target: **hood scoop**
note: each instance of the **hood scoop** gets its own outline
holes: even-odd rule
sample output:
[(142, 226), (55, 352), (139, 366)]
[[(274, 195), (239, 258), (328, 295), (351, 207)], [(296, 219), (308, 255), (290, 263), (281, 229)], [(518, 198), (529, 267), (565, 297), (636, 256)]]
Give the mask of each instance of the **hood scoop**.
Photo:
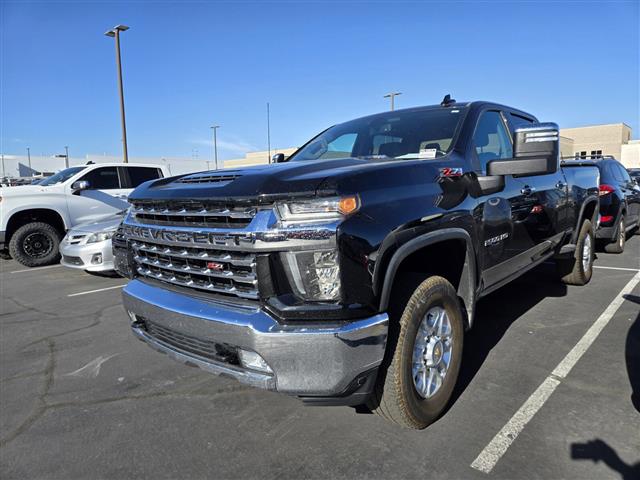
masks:
[(188, 175), (177, 180), (175, 183), (192, 184), (217, 184), (220, 186), (225, 185), (242, 176), (237, 172), (213, 173), (206, 172), (204, 173), (199, 173)]

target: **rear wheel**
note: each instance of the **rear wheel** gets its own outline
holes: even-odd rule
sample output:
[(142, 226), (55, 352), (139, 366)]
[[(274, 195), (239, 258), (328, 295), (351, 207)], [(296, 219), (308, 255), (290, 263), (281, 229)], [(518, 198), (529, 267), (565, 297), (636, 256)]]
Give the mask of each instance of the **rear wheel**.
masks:
[(30, 267), (49, 265), (57, 262), (60, 258), (59, 250), (60, 234), (53, 226), (43, 222), (33, 222), (24, 225), (17, 229), (12, 236), (9, 245), (9, 250), (12, 257), (21, 264)]
[(589, 220), (585, 220), (582, 225), (579, 233), (575, 251), (573, 257), (569, 259), (563, 259), (557, 260), (558, 270), (564, 283), (571, 285), (584, 285), (589, 282), (592, 276), (593, 267), (595, 239), (592, 225)]
[(617, 229), (616, 236), (614, 241), (604, 246), (605, 252), (610, 253), (623, 253), (626, 241), (625, 220), (624, 214), (622, 215)]
[(386, 354), (369, 407), (386, 419), (408, 428), (421, 429), (426, 427), (437, 419), (449, 401), (458, 376), (462, 355), (464, 331), (462, 310), (454, 288), (445, 278), (433, 276), (423, 281), (415, 290), (408, 301), (399, 319), (392, 319)]

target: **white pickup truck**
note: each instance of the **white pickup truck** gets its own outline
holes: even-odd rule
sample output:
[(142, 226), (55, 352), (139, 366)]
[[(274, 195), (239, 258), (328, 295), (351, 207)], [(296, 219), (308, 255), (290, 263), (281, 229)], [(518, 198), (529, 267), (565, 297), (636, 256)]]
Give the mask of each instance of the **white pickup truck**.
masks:
[(78, 224), (100, 220), (128, 207), (127, 198), (130, 192), (143, 182), (167, 176), (167, 170), (164, 166), (145, 164), (102, 163), (71, 167), (61, 171), (37, 185), (6, 187), (0, 188), (0, 250), (5, 257), (8, 253), (19, 263), (31, 267), (53, 264), (60, 260), (59, 244), (66, 231)]

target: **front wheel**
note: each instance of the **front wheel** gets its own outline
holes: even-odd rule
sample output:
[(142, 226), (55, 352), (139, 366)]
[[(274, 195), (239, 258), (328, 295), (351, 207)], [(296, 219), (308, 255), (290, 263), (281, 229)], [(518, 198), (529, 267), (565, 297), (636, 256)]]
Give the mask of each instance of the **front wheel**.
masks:
[(58, 262), (60, 258), (59, 250), (60, 236), (59, 232), (51, 225), (43, 222), (33, 222), (24, 225), (17, 229), (12, 236), (9, 245), (9, 250), (12, 257), (21, 264), (30, 267), (34, 267), (48, 265)]
[(457, 380), (462, 356), (464, 331), (462, 310), (454, 288), (445, 278), (433, 276), (423, 281), (415, 290), (406, 305), (400, 319), (392, 319), (386, 355), (380, 371), (375, 391), (370, 401), (370, 408), (388, 420), (408, 428), (421, 429), (426, 427), (437, 419), (448, 403)]

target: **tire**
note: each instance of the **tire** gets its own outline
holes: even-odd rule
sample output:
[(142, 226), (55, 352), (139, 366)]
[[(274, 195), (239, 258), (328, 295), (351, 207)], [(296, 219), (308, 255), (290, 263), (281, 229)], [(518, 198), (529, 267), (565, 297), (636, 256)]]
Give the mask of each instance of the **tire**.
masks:
[(9, 243), (9, 250), (12, 257), (21, 264), (28, 267), (33, 267), (49, 265), (60, 261), (59, 246), (61, 235), (52, 225), (42, 222), (33, 222), (24, 225), (17, 229), (12, 236)]
[(605, 245), (604, 248), (605, 252), (610, 253), (618, 254), (623, 252), (625, 247), (626, 239), (626, 235), (624, 219), (626, 218), (622, 215), (616, 231), (616, 237), (614, 241)]
[[(380, 368), (376, 386), (368, 405), (371, 410), (388, 420), (402, 426), (414, 429), (423, 429), (435, 421), (447, 406), (458, 377), (462, 355), (464, 334), (463, 313), (454, 288), (446, 279), (438, 276), (432, 276), (420, 283), (408, 300), (399, 318), (391, 318), (385, 358)], [(427, 376), (446, 367), (447, 350), (449, 361), (446, 373), (439, 383), (424, 383), (414, 380), (414, 365), (422, 365), (422, 373), (415, 374), (415, 378), (424, 380)], [(434, 318), (442, 318), (441, 311), (447, 314), (449, 328), (434, 329), (429, 331), (428, 327)], [(417, 357), (421, 361), (414, 363), (414, 348), (419, 349), (425, 338), (430, 338), (423, 353)], [(448, 341), (446, 335), (440, 335), (445, 331), (449, 332)], [(430, 358), (431, 367), (427, 367), (427, 358)], [(419, 332), (429, 336), (418, 336)], [(424, 388), (426, 384), (434, 389)]]
[(585, 220), (581, 226), (575, 251), (573, 257), (569, 259), (562, 259), (557, 261), (558, 270), (560, 274), (562, 282), (569, 285), (576, 285), (581, 286), (587, 284), (592, 277), (594, 256), (595, 237), (591, 221)]

